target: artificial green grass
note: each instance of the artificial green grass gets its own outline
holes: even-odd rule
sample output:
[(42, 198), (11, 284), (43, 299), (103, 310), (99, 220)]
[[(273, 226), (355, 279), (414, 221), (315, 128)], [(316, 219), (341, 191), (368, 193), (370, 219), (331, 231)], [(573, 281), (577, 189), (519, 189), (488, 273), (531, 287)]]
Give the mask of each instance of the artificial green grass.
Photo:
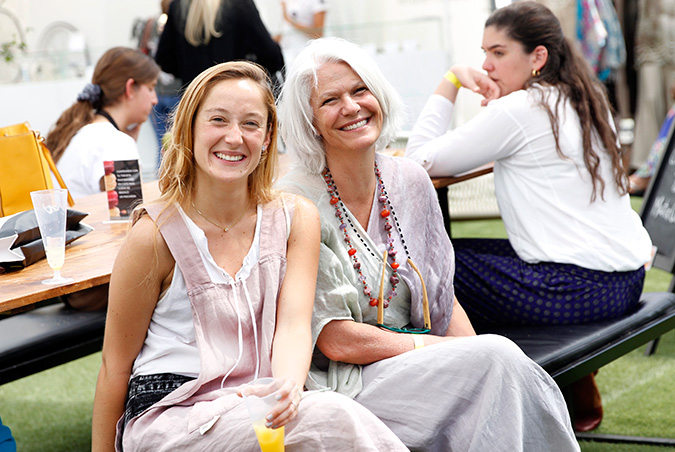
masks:
[(671, 331), (660, 338), (656, 354), (649, 356), (644, 356), (642, 347), (611, 363), (601, 369), (597, 376), (597, 381), (601, 391), (605, 410), (610, 414), (602, 423), (596, 433), (615, 433), (629, 425), (630, 435), (652, 437), (666, 437), (675, 438), (675, 422), (673, 409), (675, 400), (675, 390), (672, 383), (672, 377), (675, 373), (675, 331)]
[(92, 410), (96, 379), (101, 360), (101, 354), (97, 353), (80, 359), (10, 383), (0, 386), (0, 415), (4, 424), (10, 427), (17, 443), (17, 451), (22, 452), (74, 452), (91, 450), (91, 426)]
[(581, 441), (580, 444), (582, 452), (668, 452), (674, 450), (670, 447), (654, 446), (627, 444), (615, 444), (586, 441)]
[[(20, 452), (83, 452), (91, 449), (91, 418), (96, 379), (101, 360), (100, 352), (92, 355), (20, 380), (0, 386), (0, 415), (4, 423), (12, 429)], [(605, 414), (602, 424), (595, 433), (655, 437), (675, 438), (675, 388), (672, 383), (675, 372), (675, 330), (662, 337), (655, 355), (648, 357), (643, 356), (644, 346), (600, 369), (597, 380), (602, 395)], [(501, 219), (452, 222), (453, 237), (480, 237), (507, 238)], [(660, 452), (675, 451), (674, 447), (660, 447), (628, 444), (624, 445), (586, 441), (581, 441), (582, 452)], [(645, 282), (645, 291), (666, 291), (672, 275), (658, 269), (650, 269)], [(639, 199), (634, 202), (634, 208), (639, 209)]]

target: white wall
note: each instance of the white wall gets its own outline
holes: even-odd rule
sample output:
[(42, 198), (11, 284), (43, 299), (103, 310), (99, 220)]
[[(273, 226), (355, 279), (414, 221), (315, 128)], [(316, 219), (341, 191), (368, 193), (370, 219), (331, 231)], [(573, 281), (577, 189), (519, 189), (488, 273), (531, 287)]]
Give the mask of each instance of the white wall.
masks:
[[(59, 69), (46, 64), (39, 45), (44, 33), (52, 26), (61, 22), (65, 22), (81, 32), (92, 66), (109, 47), (134, 45), (131, 39), (131, 30), (135, 19), (148, 17), (158, 14), (160, 10), (160, 0), (4, 0), (0, 0), (0, 6), (16, 16), (25, 30), (25, 39), (28, 49), (27, 56), (19, 59), (25, 75), (33, 80), (27, 82), (0, 84), (0, 126), (28, 121), (45, 135), (63, 110), (72, 104), (83, 86), (90, 80), (92, 67), (86, 68), (79, 77), (72, 71), (67, 72), (67, 79), (49, 80), (51, 76), (38, 73), (37, 66), (51, 70), (58, 76)], [(147, 178), (151, 175), (156, 163), (157, 147), (151, 125), (147, 122), (141, 130), (138, 144)], [(0, 30), (0, 41), (6, 40), (7, 30)], [(59, 43), (52, 42), (47, 45), (53, 50)], [(83, 53), (77, 59), (78, 64), (83, 57)]]
[[(490, 11), (490, 0), (327, 0), (328, 11), (326, 18), (328, 35), (348, 35), (359, 29), (369, 25), (382, 31), (380, 38), (386, 40), (411, 30), (419, 34), (415, 37), (420, 41), (435, 40), (430, 46), (444, 48), (459, 60), (474, 63), (481, 58), (480, 43), (484, 22)], [(260, 13), (268, 28), (273, 32), (279, 31), (280, 25), (280, 0), (256, 0)], [(402, 32), (400, 24), (405, 21), (416, 22), (425, 19), (437, 19), (441, 24), (440, 36), (435, 27), (421, 30), (405, 26)], [(397, 24), (388, 28), (385, 24)]]
[(15, 13), (27, 30), (26, 35), (26, 42), (31, 51), (40, 50), (35, 48), (41, 34), (50, 24), (59, 21), (64, 21), (73, 25), (85, 35), (87, 43), (92, 52), (92, 58), (94, 62), (107, 48), (118, 45), (126, 45), (130, 44), (131, 28), (134, 18), (143, 17), (149, 17), (160, 12), (160, 0), (6, 0), (0, 3), (2, 7)]

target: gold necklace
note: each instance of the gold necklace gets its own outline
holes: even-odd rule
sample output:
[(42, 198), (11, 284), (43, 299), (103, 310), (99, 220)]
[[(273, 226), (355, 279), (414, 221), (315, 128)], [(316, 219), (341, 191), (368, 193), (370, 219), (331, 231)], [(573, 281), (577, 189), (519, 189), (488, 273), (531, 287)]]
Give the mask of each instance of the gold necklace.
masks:
[(210, 219), (197, 209), (193, 201), (191, 201), (192, 206), (195, 210), (202, 218), (221, 229), (225, 232), (228, 232), (232, 228), (238, 224), (243, 217), (245, 213), (248, 209), (250, 205), (250, 199), (245, 208), (235, 222), (231, 225), (227, 227), (224, 227), (214, 221)]

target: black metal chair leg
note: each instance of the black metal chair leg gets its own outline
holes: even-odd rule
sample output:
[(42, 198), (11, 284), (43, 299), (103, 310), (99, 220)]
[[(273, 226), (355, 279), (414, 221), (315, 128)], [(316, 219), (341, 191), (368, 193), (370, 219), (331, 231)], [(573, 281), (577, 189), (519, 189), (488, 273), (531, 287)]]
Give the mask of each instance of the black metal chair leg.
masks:
[(448, 187), (443, 187), (436, 189), (439, 202), (446, 231), (449, 237), (451, 237), (451, 222), (449, 209), (448, 198)]

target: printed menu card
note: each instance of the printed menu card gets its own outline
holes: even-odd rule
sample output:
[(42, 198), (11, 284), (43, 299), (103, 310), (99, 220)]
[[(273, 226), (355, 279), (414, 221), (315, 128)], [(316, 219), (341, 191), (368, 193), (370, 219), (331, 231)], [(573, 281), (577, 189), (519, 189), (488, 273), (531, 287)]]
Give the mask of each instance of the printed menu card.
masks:
[(131, 214), (134, 207), (142, 202), (142, 186), (140, 166), (138, 160), (120, 160), (118, 161), (104, 161), (104, 183), (107, 194), (109, 212), (110, 220), (127, 220)]

